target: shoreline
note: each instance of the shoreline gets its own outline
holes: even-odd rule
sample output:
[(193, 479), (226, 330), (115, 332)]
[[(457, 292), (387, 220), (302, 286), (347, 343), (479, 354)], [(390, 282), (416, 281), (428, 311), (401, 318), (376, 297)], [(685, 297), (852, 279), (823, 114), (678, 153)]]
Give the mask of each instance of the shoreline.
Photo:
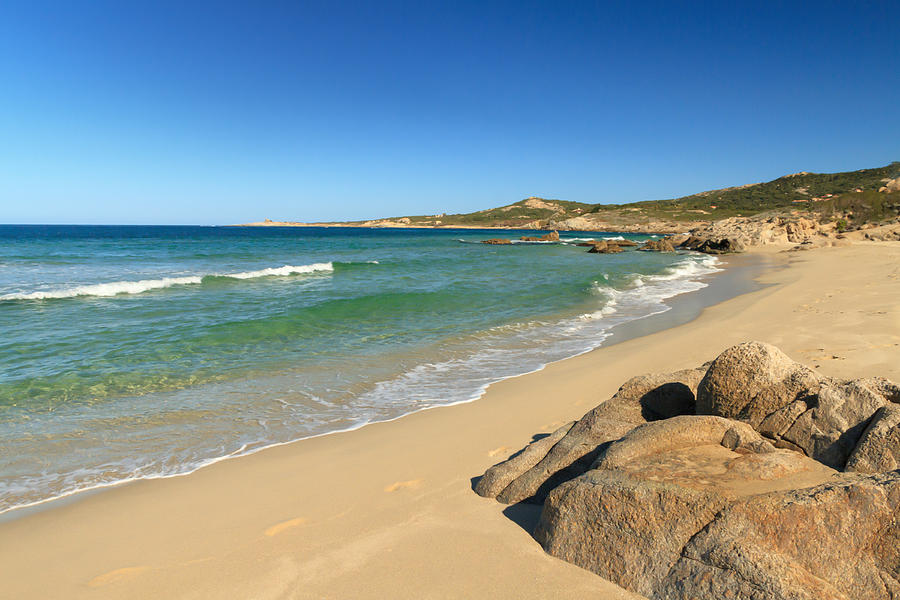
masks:
[(247, 450), (241, 448), (228, 454), (211, 458), (183, 472), (161, 475), (151, 475), (101, 483), (31, 502), (0, 509), (0, 524), (46, 510), (50, 510), (114, 488), (139, 482), (184, 477), (221, 462), (245, 457), (273, 448), (331, 435), (348, 433), (373, 425), (395, 421), (419, 412), (440, 408), (446, 408), (481, 400), (492, 386), (507, 380), (539, 372), (551, 365), (563, 361), (638, 337), (670, 328), (691, 321), (706, 307), (761, 287), (753, 281), (754, 275), (762, 271), (764, 263), (772, 260), (763, 254), (719, 256), (715, 271), (698, 278), (704, 285), (702, 289), (686, 292), (680, 292), (663, 300), (664, 310), (628, 320), (611, 326), (603, 339), (598, 345), (559, 359), (550, 360), (534, 369), (502, 377), (484, 385), (468, 398), (415, 409), (384, 419), (354, 424), (346, 428), (316, 433), (293, 439), (273, 442)]
[[(628, 230), (615, 229), (621, 225), (610, 228), (585, 229), (547, 228), (538, 228), (519, 226), (441, 225), (395, 224), (381, 220), (375, 222), (363, 222), (355, 223), (349, 222), (321, 223), (291, 222), (274, 221), (224, 225), (220, 227), (270, 227), (274, 228), (285, 227), (308, 228), (345, 228), (386, 230), (423, 229), (446, 230), (525, 231), (537, 232), (546, 231), (598, 233), (623, 233), (641, 235), (668, 235), (681, 231), (674, 228), (664, 229), (645, 227), (640, 224), (632, 224)], [(708, 221), (691, 221), (685, 223), (685, 231), (700, 224), (706, 224)]]
[[(491, 385), (479, 401), (419, 412), (345, 433), (304, 440), (209, 466), (184, 477), (137, 481), (0, 523), (0, 559), (15, 576), (6, 578), (15, 597), (190, 597), (205, 596), (304, 597), (385, 597), (403, 581), (403, 597), (568, 597), (627, 598), (633, 596), (590, 573), (547, 556), (523, 528), (535, 513), (476, 497), (469, 480), (524, 446), (534, 436), (579, 416), (609, 396), (628, 378), (643, 373), (695, 366), (735, 342), (755, 338), (781, 346), (791, 357), (836, 376), (880, 375), (900, 380), (900, 317), (891, 300), (900, 285), (900, 243), (871, 243), (764, 258), (757, 279), (762, 287), (699, 309), (699, 316), (652, 333), (638, 332), (636, 337), (614, 335), (600, 348)], [(462, 568), (471, 574), (463, 581), (453, 575)], [(709, 295), (713, 286), (687, 296)]]

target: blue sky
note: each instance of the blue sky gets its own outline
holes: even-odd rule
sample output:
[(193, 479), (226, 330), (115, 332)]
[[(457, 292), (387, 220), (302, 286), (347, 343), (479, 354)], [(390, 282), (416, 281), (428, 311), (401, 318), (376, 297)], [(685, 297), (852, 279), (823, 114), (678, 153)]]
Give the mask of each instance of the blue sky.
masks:
[(0, 3), (0, 223), (172, 223), (221, 224), (263, 219), (322, 220), (469, 211), (506, 204), (531, 195), (589, 202), (623, 202), (679, 196), (707, 189), (766, 180), (801, 170), (827, 172), (878, 166), (900, 159), (900, 45), (896, 31), (899, 3), (753, 3), (427, 2), (281, 2), (27, 2)]

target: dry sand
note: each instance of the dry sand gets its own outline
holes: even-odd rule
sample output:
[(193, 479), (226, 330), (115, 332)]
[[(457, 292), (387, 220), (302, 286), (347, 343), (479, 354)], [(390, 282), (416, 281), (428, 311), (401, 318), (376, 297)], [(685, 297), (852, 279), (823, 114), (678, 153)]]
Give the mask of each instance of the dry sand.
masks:
[(900, 381), (900, 243), (868, 243), (850, 247), (771, 255), (772, 267), (761, 278), (772, 285), (713, 306), (689, 323), (600, 349), (547, 367), (542, 371), (496, 384), (477, 402), (417, 413), (396, 421), (273, 448), (247, 457), (221, 462), (185, 477), (139, 482), (88, 495), (0, 523), (0, 596), (7, 598), (627, 598), (635, 597), (594, 575), (544, 554), (525, 529), (537, 516), (533, 509), (503, 506), (471, 492), (471, 479), (524, 445), (536, 434), (550, 431), (609, 397), (627, 377), (645, 372), (669, 370), (701, 364), (736, 342), (755, 339), (777, 344), (792, 357), (837, 377), (881, 375)]

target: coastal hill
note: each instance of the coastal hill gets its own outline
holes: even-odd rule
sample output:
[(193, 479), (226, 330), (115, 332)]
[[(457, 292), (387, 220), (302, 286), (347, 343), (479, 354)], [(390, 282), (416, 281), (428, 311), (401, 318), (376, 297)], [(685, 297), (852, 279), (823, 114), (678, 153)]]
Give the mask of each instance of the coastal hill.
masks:
[(693, 226), (732, 217), (747, 217), (766, 212), (787, 212), (829, 217), (851, 214), (865, 222), (881, 220), (895, 216), (900, 209), (900, 162), (893, 162), (887, 166), (839, 173), (817, 173), (803, 172), (786, 175), (771, 181), (707, 191), (678, 198), (619, 204), (593, 204), (562, 200), (531, 197), (505, 206), (468, 213), (393, 217), (366, 221), (315, 223), (267, 220), (246, 225), (261, 226), (325, 226), (554, 229), (565, 230), (681, 231)]

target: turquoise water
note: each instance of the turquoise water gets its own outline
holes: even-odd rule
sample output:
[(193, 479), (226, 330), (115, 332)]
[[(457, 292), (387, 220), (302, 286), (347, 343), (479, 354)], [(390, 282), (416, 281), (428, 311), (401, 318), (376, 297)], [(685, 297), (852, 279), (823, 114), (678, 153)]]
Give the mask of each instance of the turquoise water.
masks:
[(276, 443), (355, 427), (430, 407), (476, 399), (488, 384), (597, 347), (615, 324), (666, 310), (666, 298), (705, 287), (704, 279), (716, 270), (714, 258), (693, 254), (670, 255), (629, 251), (613, 255), (591, 254), (573, 244), (580, 239), (619, 235), (563, 233), (561, 243), (488, 246), (476, 242), (487, 237), (517, 238), (525, 232), (282, 228), (0, 226), (0, 511), (134, 478), (178, 475), (227, 456), (243, 454)]

